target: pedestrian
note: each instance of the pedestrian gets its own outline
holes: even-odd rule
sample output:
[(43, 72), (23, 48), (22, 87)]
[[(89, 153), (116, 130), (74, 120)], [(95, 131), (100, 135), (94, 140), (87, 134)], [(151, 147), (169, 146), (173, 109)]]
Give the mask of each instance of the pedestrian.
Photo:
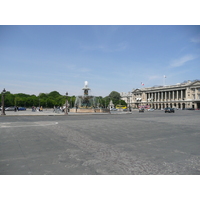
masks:
[(14, 109), (15, 113), (17, 111), (17, 107), (15, 105)]
[(40, 111), (43, 111), (42, 105), (40, 108)]

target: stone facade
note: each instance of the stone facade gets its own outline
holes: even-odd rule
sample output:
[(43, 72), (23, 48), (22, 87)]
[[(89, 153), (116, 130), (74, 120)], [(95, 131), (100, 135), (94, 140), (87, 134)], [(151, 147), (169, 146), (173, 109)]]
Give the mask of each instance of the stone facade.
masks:
[(138, 108), (141, 106), (145, 106), (156, 109), (162, 109), (166, 107), (170, 107), (182, 109), (192, 108), (195, 109), (200, 109), (200, 81), (193, 81), (195, 82), (188, 81), (188, 82), (180, 84), (173, 85), (167, 86), (162, 86), (146, 88), (137, 89), (133, 89), (133, 91), (128, 93), (121, 93), (121, 99), (125, 101), (128, 105), (128, 107), (134, 108)]

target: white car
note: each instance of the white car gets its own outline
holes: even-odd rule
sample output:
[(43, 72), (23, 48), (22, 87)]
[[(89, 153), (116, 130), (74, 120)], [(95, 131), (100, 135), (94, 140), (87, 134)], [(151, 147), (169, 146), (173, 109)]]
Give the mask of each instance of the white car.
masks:
[(154, 111), (154, 109), (149, 109), (146, 111)]
[(114, 108), (109, 109), (112, 111), (117, 111), (119, 109)]

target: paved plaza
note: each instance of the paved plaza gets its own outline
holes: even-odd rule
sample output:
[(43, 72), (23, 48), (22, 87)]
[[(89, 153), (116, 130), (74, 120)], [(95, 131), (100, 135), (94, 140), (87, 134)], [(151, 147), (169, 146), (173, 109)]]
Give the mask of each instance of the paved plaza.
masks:
[(186, 110), (178, 110), (174, 113), (166, 113), (159, 111), (139, 113), (137, 110), (130, 113), (76, 115), (70, 114), (66, 116), (62, 114), (52, 115), (52, 111), (46, 114), (24, 116), (29, 112), (13, 115), (12, 113), (0, 117), (0, 174), (3, 175), (101, 175), (200, 175), (200, 111)]

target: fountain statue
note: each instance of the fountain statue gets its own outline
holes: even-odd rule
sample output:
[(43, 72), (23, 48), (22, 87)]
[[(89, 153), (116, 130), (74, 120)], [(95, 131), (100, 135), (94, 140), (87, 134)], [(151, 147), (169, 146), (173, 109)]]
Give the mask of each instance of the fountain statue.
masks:
[(109, 110), (107, 109), (103, 109), (98, 107), (99, 105), (97, 100), (98, 98), (89, 94), (90, 89), (91, 90), (88, 85), (88, 81), (85, 81), (84, 83), (84, 87), (82, 88), (83, 92), (83, 95), (76, 96), (75, 105), (75, 107), (71, 109), (70, 108), (70, 112), (90, 112), (88, 113), (95, 112), (109, 112)]
[(77, 96), (75, 101), (75, 105), (79, 107), (77, 108), (93, 108), (93, 109), (97, 107), (97, 100), (95, 99), (98, 99), (94, 96), (89, 95), (89, 92), (90, 88), (88, 87), (88, 83), (89, 82), (85, 81), (85, 84), (83, 89), (81, 90), (85, 90), (84, 91), (82, 96)]

